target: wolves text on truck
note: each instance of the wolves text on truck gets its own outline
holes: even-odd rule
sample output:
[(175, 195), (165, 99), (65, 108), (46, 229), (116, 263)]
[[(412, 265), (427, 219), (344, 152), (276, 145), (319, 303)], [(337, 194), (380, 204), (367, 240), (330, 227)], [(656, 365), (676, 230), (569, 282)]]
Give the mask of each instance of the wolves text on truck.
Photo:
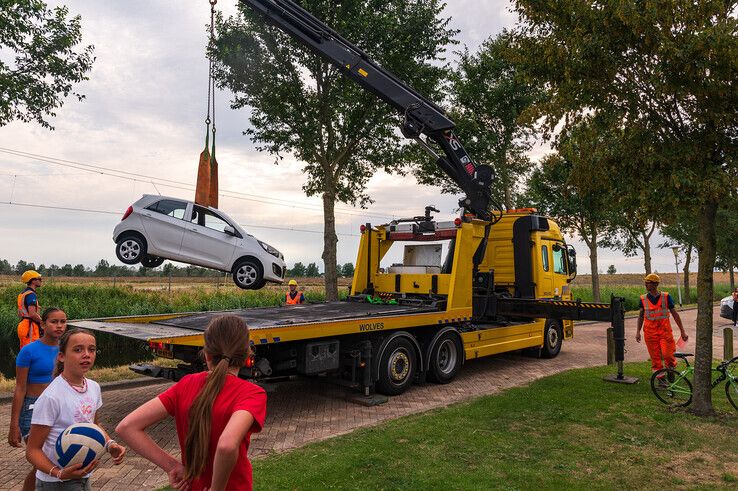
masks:
[[(428, 379), (442, 384), (452, 380), (466, 360), (521, 349), (537, 349), (544, 358), (556, 357), (564, 340), (573, 337), (573, 319), (611, 321), (616, 329), (616, 360), (623, 360), (623, 308), (616, 297), (612, 304), (572, 302), (570, 283), (577, 271), (573, 249), (568, 248), (556, 223), (530, 209), (503, 211), (491, 202), (490, 189), (494, 176), (489, 166), (474, 164), (453, 132), (454, 125), (438, 107), (371, 60), (368, 55), (290, 0), (241, 0), (264, 15), (266, 19), (342, 70), (343, 74), (374, 93), (404, 115), (403, 134), (418, 141), (465, 194), (461, 216), (450, 222), (434, 222), (429, 206), (423, 216), (401, 219), (380, 226), (363, 225), (350, 297), (342, 302), (231, 311), (249, 323), (254, 356), (239, 375), (261, 381), (285, 376), (331, 374), (368, 394), (374, 389), (389, 395), (402, 394), (414, 380)], [(176, 369), (137, 364), (131, 368), (147, 375), (176, 379), (189, 372), (205, 369), (197, 354), (203, 343), (203, 332), (209, 320), (220, 313), (211, 312), (76, 321), (74, 325), (148, 341), (155, 354), (183, 361)], [(404, 244), (404, 263), (385, 267), (380, 264), (390, 248), (397, 243)], [(442, 261), (440, 243), (446, 243), (447, 257)]]

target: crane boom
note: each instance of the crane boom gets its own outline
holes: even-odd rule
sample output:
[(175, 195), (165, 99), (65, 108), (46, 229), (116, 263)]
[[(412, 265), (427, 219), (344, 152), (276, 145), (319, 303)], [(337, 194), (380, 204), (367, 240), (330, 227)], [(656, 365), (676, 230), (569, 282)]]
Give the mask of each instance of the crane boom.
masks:
[[(341, 73), (376, 95), (404, 116), (402, 131), (406, 137), (417, 140), (430, 155), (436, 159), (436, 163), (466, 195), (459, 203), (465, 210), (484, 220), (491, 220), (490, 207), (492, 203), (490, 188), (495, 176), (490, 166), (476, 164), (468, 154), (454, 132), (455, 123), (448, 118), (443, 109), (417, 92), (369, 57), (369, 55), (291, 0), (239, 0), (244, 4), (260, 13), (271, 23), (340, 69)], [(442, 150), (444, 155), (440, 156), (422, 139), (421, 135), (435, 142)]]

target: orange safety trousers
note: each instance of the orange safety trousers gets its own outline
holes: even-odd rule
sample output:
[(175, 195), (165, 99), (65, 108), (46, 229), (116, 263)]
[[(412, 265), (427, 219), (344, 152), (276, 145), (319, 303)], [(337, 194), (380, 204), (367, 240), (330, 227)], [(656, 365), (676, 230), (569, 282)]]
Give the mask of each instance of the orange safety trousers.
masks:
[(668, 301), (668, 293), (662, 292), (656, 305), (651, 304), (645, 294), (641, 296), (642, 305), (644, 308), (644, 322), (643, 326), (644, 336), (644, 340), (648, 350), (651, 361), (653, 372), (661, 369), (665, 366), (673, 369), (676, 365), (676, 360), (673, 354), (677, 351), (669, 318)]

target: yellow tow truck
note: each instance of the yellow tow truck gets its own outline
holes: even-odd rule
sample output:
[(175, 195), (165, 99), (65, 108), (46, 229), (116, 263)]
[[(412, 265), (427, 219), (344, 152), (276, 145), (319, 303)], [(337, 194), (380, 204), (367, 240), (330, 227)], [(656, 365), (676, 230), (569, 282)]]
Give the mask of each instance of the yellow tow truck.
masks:
[[(346, 301), (228, 311), (243, 318), (250, 328), (253, 355), (239, 376), (262, 382), (296, 376), (330, 376), (360, 390), (367, 397), (376, 392), (392, 396), (403, 392), (415, 381), (451, 382), (467, 360), (518, 350), (532, 350), (549, 359), (558, 355), (563, 341), (574, 336), (573, 320), (611, 321), (615, 329), (616, 361), (623, 362), (623, 307), (616, 297), (611, 304), (573, 301), (570, 284), (576, 273), (576, 258), (555, 222), (531, 209), (503, 210), (490, 198), (494, 177), (491, 167), (475, 163), (465, 151), (443, 110), (375, 63), (362, 51), (291, 0), (240, 0), (262, 14), (264, 18), (342, 70), (342, 74), (378, 96), (403, 114), (402, 133), (420, 144), (463, 193), (460, 216), (451, 221), (437, 222), (431, 214), (439, 211), (427, 206), (424, 214), (376, 226), (368, 223), (361, 226), (361, 237), (350, 294)], [(187, 373), (206, 369), (197, 354), (203, 345), (203, 332), (210, 320), (227, 312), (206, 312), (72, 321), (71, 325), (146, 341), (156, 355), (182, 361), (177, 368), (133, 364), (132, 369), (143, 374), (177, 380)], [(394, 246), (403, 246), (403, 263), (386, 264), (387, 252)]]

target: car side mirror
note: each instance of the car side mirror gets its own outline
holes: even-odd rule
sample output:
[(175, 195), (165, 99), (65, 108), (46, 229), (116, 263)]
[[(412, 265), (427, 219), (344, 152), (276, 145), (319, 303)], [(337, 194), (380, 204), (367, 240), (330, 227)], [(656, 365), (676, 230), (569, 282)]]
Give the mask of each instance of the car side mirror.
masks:
[(570, 247), (567, 251), (568, 260), (569, 266), (569, 272), (575, 274), (577, 273), (576, 254), (576, 250), (572, 247)]
[(226, 225), (224, 228), (224, 233), (231, 236), (238, 236), (234, 227), (230, 225)]

